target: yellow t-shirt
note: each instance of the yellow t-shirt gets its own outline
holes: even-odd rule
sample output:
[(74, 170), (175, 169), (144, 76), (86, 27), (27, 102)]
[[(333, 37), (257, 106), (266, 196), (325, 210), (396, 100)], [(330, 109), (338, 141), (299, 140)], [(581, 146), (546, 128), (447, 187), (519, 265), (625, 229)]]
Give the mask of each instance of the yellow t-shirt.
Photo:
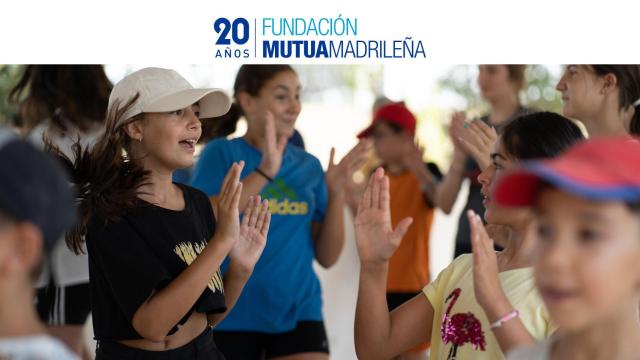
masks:
[[(434, 317), (431, 336), (431, 359), (446, 359), (453, 355), (459, 360), (471, 359), (475, 360), (488, 359), (494, 360), (505, 358), (493, 333), (490, 329), (490, 323), (481, 307), (475, 300), (472, 269), (473, 259), (471, 254), (464, 254), (455, 259), (449, 266), (440, 273), (436, 279), (424, 288), (423, 292), (434, 308)], [(555, 326), (551, 324), (548, 312), (534, 285), (532, 268), (523, 268), (506, 271), (499, 274), (502, 286), (509, 301), (520, 314), (519, 318), (532, 336), (538, 341), (548, 337), (555, 331)], [(447, 341), (443, 340), (443, 332), (441, 328), (449, 309), (448, 322)], [(462, 344), (456, 346), (453, 342), (453, 334), (459, 334)], [(480, 346), (480, 342), (484, 338), (484, 351)], [(465, 329), (473, 335), (465, 337)]]

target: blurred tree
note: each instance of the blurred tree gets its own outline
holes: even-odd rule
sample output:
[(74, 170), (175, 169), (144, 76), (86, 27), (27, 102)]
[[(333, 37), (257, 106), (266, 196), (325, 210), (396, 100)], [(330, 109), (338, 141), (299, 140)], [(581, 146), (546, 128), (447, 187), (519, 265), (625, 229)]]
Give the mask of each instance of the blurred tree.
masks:
[[(560, 112), (562, 108), (561, 94), (554, 89), (558, 79), (553, 77), (548, 66), (542, 65), (527, 65), (526, 74), (527, 83), (520, 95), (522, 104), (528, 107), (540, 110), (544, 110)], [(477, 65), (459, 65), (452, 68), (447, 75), (439, 81), (439, 86), (444, 90), (453, 91), (465, 99), (467, 103), (467, 109), (471, 112), (478, 113), (483, 113), (488, 110), (487, 105), (481, 98), (479, 89), (476, 82), (477, 74)]]
[(16, 108), (15, 104), (10, 104), (7, 97), (12, 87), (16, 84), (21, 73), (21, 66), (17, 65), (4, 65), (0, 64), (0, 124), (8, 124), (16, 114)]

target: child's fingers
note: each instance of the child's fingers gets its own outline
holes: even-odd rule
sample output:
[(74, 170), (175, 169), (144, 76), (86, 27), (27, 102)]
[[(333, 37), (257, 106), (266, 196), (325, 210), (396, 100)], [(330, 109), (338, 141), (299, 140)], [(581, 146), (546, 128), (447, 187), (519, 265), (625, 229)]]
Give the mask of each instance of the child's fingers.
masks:
[(283, 153), (288, 141), (288, 139), (287, 137), (283, 135), (278, 138), (277, 145), (277, 150), (279, 155), (283, 154)]
[(260, 231), (263, 237), (266, 238), (267, 236), (270, 225), (271, 215), (269, 208), (268, 202), (265, 199), (265, 203), (264, 205), (266, 209), (266, 214)]
[(225, 199), (232, 199), (237, 185), (239, 182), (240, 174), (244, 166), (244, 161), (240, 161), (239, 163), (234, 163), (234, 164), (229, 172), (229, 177), (226, 190), (224, 196)]
[(237, 209), (239, 208), (239, 204), (242, 192), (243, 185), (241, 182), (237, 182), (236, 188), (229, 205), (230, 206), (229, 210)]
[(388, 176), (384, 176), (381, 186), (380, 193), (379, 209), (389, 212), (390, 210), (390, 203), (389, 184), (389, 180)]
[(482, 222), (482, 220), (479, 215), (475, 214), (476, 220), (476, 224), (478, 235), (479, 240), (485, 250), (489, 250), (492, 251), (493, 247), (493, 241), (489, 236)]
[(228, 208), (233, 205), (235, 193), (237, 192), (237, 187), (239, 183), (239, 179), (241, 168), (244, 162), (240, 162), (235, 164), (230, 172), (230, 176), (227, 187), (227, 190), (224, 196), (224, 205)]
[(473, 123), (477, 126), (477, 127), (486, 137), (491, 138), (494, 136), (494, 132), (493, 128), (488, 125), (483, 121), (477, 121)]
[(480, 142), (486, 146), (492, 146), (494, 141), (495, 136), (491, 133), (492, 129), (481, 121), (475, 121), (471, 127), (474, 132), (476, 140)]
[(335, 148), (333, 147), (331, 147), (330, 152), (329, 167), (330, 167), (335, 165)]
[(359, 150), (354, 156), (349, 165), (349, 169), (352, 170), (358, 169), (364, 165), (364, 164), (367, 160), (367, 151), (366, 147), (363, 146), (360, 151)]
[(486, 137), (484, 133), (480, 128), (478, 124), (481, 121), (474, 121), (469, 124), (467, 129), (468, 129), (475, 141), (476, 140), (477, 141)]
[(477, 146), (473, 143), (462, 137), (458, 137), (459, 142), (467, 152), (474, 153), (478, 152), (478, 150)]
[(260, 207), (261, 203), (257, 197), (255, 197), (252, 202), (251, 205), (252, 210), (252, 214), (249, 221), (249, 227), (254, 228), (256, 227), (256, 223), (257, 223), (260, 212)]
[[(251, 212), (252, 214), (253, 209), (251, 206), (247, 206), (243, 214), (241, 225), (244, 226), (248, 226), (250, 218)], [(253, 200), (253, 196), (249, 198), (249, 202), (250, 204)]]
[(258, 212), (258, 214), (257, 219), (255, 227), (259, 232), (261, 232), (263, 227), (266, 216), (266, 209), (268, 205), (267, 204), (265, 199), (264, 203), (258, 196), (257, 206), (256, 208)]
[(469, 210), (468, 209), (467, 214), (468, 221), (470, 225), (470, 236), (472, 252), (474, 254), (474, 258), (477, 257), (479, 249), (478, 238), (477, 234), (478, 232), (476, 221), (476, 215), (474, 211), (473, 210)]
[(372, 188), (371, 203), (371, 207), (375, 209), (379, 209), (380, 207), (380, 199), (381, 181), (379, 173), (381, 169), (379, 167), (374, 175), (375, 176)]
[(265, 145), (267, 149), (271, 149), (276, 150), (276, 139), (275, 122), (273, 116), (269, 110), (265, 115), (264, 131), (265, 141)]
[(369, 177), (369, 180), (367, 186), (363, 195), (361, 203), (363, 206), (362, 210), (365, 210), (371, 208), (372, 189), (375, 177), (375, 173)]
[(395, 230), (393, 230), (392, 235), (392, 237), (398, 239), (402, 239), (406, 233), (413, 220), (411, 217), (407, 217), (400, 221), (397, 226)]
[(223, 179), (223, 180), (220, 191), (220, 195), (221, 201), (224, 199), (227, 194), (230, 180), (232, 172), (233, 172), (236, 165), (236, 164), (237, 163), (233, 162), (232, 166), (231, 166)]

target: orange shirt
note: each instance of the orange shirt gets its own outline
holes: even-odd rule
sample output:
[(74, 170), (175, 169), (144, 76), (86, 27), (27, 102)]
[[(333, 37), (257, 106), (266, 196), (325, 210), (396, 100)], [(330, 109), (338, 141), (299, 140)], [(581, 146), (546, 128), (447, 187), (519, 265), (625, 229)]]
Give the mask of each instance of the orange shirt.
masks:
[(403, 238), (399, 247), (391, 258), (389, 266), (387, 290), (391, 292), (420, 292), (423, 287), (429, 283), (429, 243), (430, 231), (434, 215), (434, 209), (428, 206), (424, 198), (419, 180), (411, 171), (405, 171), (402, 175), (396, 175), (388, 174), (390, 181), (390, 205), (392, 225), (394, 229), (399, 221), (407, 217), (413, 217), (413, 222)]

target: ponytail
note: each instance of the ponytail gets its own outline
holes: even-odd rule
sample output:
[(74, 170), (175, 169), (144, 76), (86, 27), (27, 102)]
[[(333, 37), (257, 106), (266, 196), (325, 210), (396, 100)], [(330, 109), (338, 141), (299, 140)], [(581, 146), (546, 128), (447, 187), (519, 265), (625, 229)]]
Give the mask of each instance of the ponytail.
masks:
[[(84, 237), (90, 220), (95, 216), (105, 221), (112, 221), (118, 219), (127, 211), (141, 204), (138, 197), (139, 187), (147, 183), (150, 172), (144, 169), (138, 159), (133, 159), (128, 154), (131, 140), (122, 127), (116, 127), (117, 122), (137, 100), (137, 95), (123, 106), (115, 104), (107, 115), (105, 132), (91, 149), (81, 146), (79, 140), (73, 145), (73, 151), (74, 161), (67, 157), (49, 141), (45, 140), (45, 149), (61, 157), (66, 166), (72, 169), (72, 181), (74, 185), (78, 204), (78, 222), (66, 233), (66, 242), (68, 247), (77, 254), (83, 252)], [(131, 118), (128, 122), (143, 119), (144, 113)]]
[(233, 134), (236, 130), (238, 121), (242, 117), (243, 113), (240, 105), (234, 102), (227, 113), (219, 117), (205, 120), (202, 123), (202, 132), (201, 141), (206, 142), (219, 137), (225, 137)]
[(619, 109), (625, 111), (632, 105), (635, 111), (630, 123), (629, 131), (631, 135), (640, 135), (640, 65), (591, 65), (597, 76), (604, 76), (608, 74), (613, 74), (617, 80), (617, 86), (619, 90)]

